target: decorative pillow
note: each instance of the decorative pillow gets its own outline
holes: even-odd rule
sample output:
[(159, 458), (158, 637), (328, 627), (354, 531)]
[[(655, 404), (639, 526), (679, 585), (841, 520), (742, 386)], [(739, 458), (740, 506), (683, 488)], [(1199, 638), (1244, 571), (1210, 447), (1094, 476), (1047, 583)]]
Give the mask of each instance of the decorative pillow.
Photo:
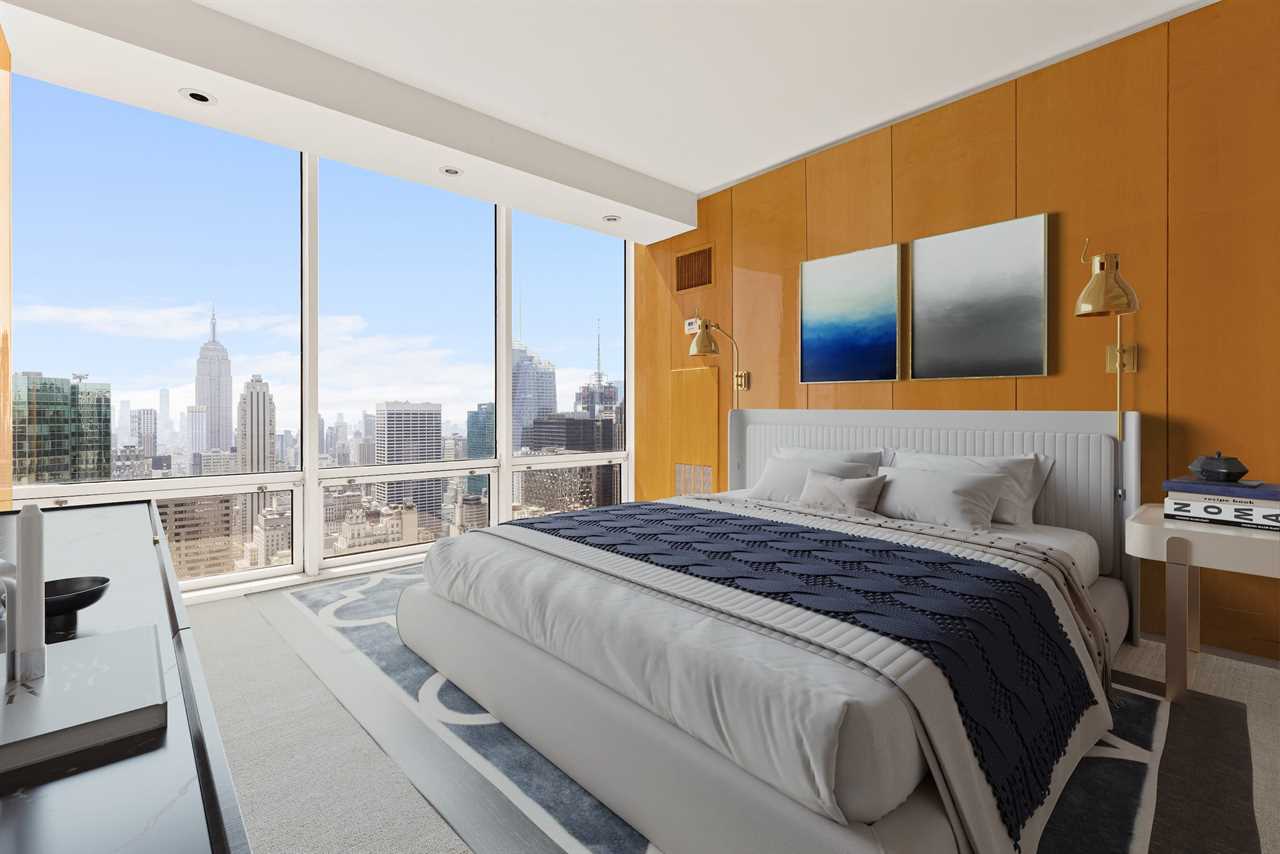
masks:
[(1002, 475), (889, 467), (881, 467), (879, 473), (886, 478), (875, 512), (890, 517), (969, 530), (986, 531), (990, 529), (996, 504), (1007, 488), (1009, 477)]
[(863, 511), (874, 511), (886, 478), (882, 476), (868, 476), (852, 478), (841, 478), (811, 469), (808, 473), (798, 503), (811, 507), (831, 510), (851, 515), (858, 515)]
[(961, 471), (982, 474), (1005, 475), (1009, 481), (996, 506), (993, 521), (1009, 524), (1031, 524), (1035, 503), (1052, 467), (1052, 459), (1041, 455), (1031, 454), (1016, 456), (960, 456), (899, 450), (894, 453), (892, 465), (898, 468), (937, 471)]
[(785, 502), (795, 502), (803, 490), (807, 474), (812, 470), (842, 478), (866, 477), (876, 472), (873, 465), (855, 462), (826, 461), (804, 458), (785, 458), (774, 456), (768, 460), (764, 471), (748, 496), (752, 499)]
[(882, 464), (882, 451), (878, 449), (844, 450), (817, 449), (794, 447), (780, 447), (774, 456), (785, 459), (805, 459), (826, 462), (860, 463), (873, 467), (877, 467)]

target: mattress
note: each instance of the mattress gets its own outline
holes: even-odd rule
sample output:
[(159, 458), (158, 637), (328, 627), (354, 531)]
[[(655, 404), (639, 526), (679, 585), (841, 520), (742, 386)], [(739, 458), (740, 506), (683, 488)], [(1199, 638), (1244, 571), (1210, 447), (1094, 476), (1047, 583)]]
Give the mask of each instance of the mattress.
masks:
[(1089, 588), (1098, 580), (1100, 573), (1100, 556), (1098, 544), (1090, 534), (1079, 530), (1035, 524), (1021, 525), (1011, 525), (996, 523), (991, 526), (991, 533), (1058, 549), (1070, 555), (1074, 560), (1077, 579), (1083, 588)]
[(1098, 613), (1107, 632), (1107, 644), (1113, 658), (1118, 652), (1128, 632), (1130, 617), (1129, 597), (1124, 584), (1120, 579), (1101, 575), (1088, 589), (1089, 599)]

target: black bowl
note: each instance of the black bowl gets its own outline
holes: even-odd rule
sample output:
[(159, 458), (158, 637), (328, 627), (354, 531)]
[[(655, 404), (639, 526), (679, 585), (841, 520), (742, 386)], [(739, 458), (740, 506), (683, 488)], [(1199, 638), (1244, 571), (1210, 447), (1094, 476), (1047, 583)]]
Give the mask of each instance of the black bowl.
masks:
[(110, 580), (105, 577), (78, 577), (45, 581), (46, 644), (75, 637), (77, 623), (77, 612), (97, 602), (105, 594)]

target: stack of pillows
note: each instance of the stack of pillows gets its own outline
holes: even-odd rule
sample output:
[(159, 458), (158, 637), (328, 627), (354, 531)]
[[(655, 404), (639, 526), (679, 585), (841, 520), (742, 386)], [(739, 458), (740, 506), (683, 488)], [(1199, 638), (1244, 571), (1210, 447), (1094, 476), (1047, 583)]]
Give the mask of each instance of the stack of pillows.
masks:
[(1034, 507), (1051, 471), (1053, 459), (1037, 454), (997, 457), (959, 456), (887, 449), (855, 450), (823, 450), (781, 447), (767, 462), (764, 472), (747, 497), (752, 499), (793, 504), (855, 516), (873, 512), (883, 516), (976, 531), (989, 531), (993, 522), (1014, 525), (1032, 525)]

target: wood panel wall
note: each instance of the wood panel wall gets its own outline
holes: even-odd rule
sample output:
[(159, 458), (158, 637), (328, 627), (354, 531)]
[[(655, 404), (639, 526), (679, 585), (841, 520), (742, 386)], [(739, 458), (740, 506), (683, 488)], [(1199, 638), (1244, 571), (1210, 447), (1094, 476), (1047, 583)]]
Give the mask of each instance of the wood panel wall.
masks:
[[(1169, 468), (1174, 473), (1195, 456), (1218, 448), (1241, 457), (1251, 468), (1250, 476), (1280, 482), (1280, 277), (1277, 256), (1280, 241), (1280, 4), (1272, 0), (1230, 0), (1169, 23), (1169, 349)], [(1203, 635), (1206, 642), (1280, 658), (1280, 585), (1265, 579), (1207, 571), (1202, 574)]]
[[(1115, 377), (1104, 372), (1104, 351), (1114, 334), (1114, 320), (1074, 318), (1074, 300), (1089, 275), (1078, 259), (1085, 236), (1091, 239), (1090, 252), (1119, 251), (1124, 271), (1142, 298), (1142, 312), (1123, 321), (1126, 340), (1139, 346), (1140, 372), (1125, 376), (1125, 406), (1143, 415), (1143, 499), (1160, 500), (1160, 480), (1183, 472), (1194, 456), (1220, 448), (1243, 457), (1260, 479), (1280, 480), (1280, 291), (1273, 254), (1280, 243), (1280, 108), (1280, 4), (1270, 0), (1227, 0), (778, 168), (704, 200), (698, 230), (637, 252), (637, 345), (656, 359), (639, 373), (638, 497), (650, 499), (670, 494), (669, 418), (678, 426), (681, 413), (670, 410), (672, 354), (686, 348), (667, 262), (674, 247), (729, 241), (733, 268), (699, 299), (732, 319), (754, 387), (742, 396), (742, 407), (957, 409), (1110, 409)], [(800, 261), (1043, 212), (1050, 213), (1049, 376), (1035, 378), (800, 385), (798, 381), (798, 277)], [(1203, 642), (1280, 659), (1280, 584), (1247, 576), (1206, 572), (1203, 581)], [(1144, 629), (1163, 630), (1163, 565), (1144, 566)], [(728, 395), (722, 392), (718, 439), (722, 472)], [(904, 286), (902, 305), (905, 362), (909, 289)]]

